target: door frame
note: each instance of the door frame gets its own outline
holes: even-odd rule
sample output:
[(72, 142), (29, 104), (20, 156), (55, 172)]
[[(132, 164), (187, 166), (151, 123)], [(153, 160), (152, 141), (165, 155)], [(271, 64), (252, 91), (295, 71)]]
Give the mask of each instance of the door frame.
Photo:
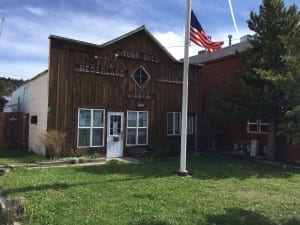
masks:
[[(110, 111), (108, 112), (107, 113), (107, 118), (106, 137), (106, 157), (123, 157), (124, 155), (124, 128), (125, 130), (124, 123), (124, 112)], [(120, 134), (118, 135), (110, 135), (110, 131), (111, 127), (110, 128), (111, 115), (114, 115), (121, 116), (121, 121)], [(119, 138), (117, 137), (121, 137), (119, 141), (117, 141), (120, 147), (119, 152), (121, 153), (117, 156), (109, 156), (109, 150), (112, 150), (111, 139), (112, 138)], [(113, 146), (116, 147), (116, 146), (117, 145)]]

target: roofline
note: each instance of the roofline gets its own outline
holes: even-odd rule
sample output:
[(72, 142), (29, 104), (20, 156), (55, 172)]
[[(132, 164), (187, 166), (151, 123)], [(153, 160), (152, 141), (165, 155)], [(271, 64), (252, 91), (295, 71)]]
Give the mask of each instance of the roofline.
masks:
[(148, 29), (144, 26), (146, 25), (143, 25), (134, 30), (118, 37), (101, 45), (101, 47), (105, 47), (123, 39), (124, 39), (130, 36), (143, 30), (144, 30), (149, 37), (154, 41), (167, 56), (174, 62), (179, 62), (178, 60), (171, 55), (169, 51), (157, 40), (152, 33), (148, 31)]
[[(43, 71), (38, 74), (29, 80), (28, 82), (30, 82), (36, 79), (44, 74), (48, 72), (48, 69), (47, 69)], [(27, 83), (27, 82), (26, 81), (26, 83)]]
[(144, 24), (136, 29), (120, 36), (102, 44), (100, 44), (100, 45), (82, 41), (77, 40), (69, 38), (54, 35), (50, 35), (49, 38), (50, 39), (54, 39), (66, 41), (84, 45), (94, 47), (101, 48), (106, 47), (115, 43), (130, 36), (143, 30), (144, 30), (146, 34), (150, 37), (150, 39), (154, 41), (165, 54), (174, 62), (181, 62), (175, 58), (173, 57), (175, 56), (171, 55), (169, 51), (154, 37), (151, 32), (149, 32), (146, 28)]

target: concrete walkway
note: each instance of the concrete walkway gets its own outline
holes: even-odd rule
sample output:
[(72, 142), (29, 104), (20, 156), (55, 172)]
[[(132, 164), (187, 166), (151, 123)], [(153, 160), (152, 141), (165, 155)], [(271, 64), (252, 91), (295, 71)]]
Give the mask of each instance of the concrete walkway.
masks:
[(101, 165), (105, 164), (111, 161), (118, 161), (126, 163), (138, 163), (139, 161), (140, 160), (134, 158), (128, 157), (122, 157), (120, 158), (106, 158), (88, 159), (82, 160), (77, 158), (71, 159), (64, 159), (53, 161), (46, 161), (34, 163), (19, 163), (4, 165), (0, 165), (0, 170), (1, 174), (0, 175), (3, 175), (11, 170), (11, 169), (20, 168), (34, 169), (41, 168), (55, 168), (64, 167), (85, 166)]

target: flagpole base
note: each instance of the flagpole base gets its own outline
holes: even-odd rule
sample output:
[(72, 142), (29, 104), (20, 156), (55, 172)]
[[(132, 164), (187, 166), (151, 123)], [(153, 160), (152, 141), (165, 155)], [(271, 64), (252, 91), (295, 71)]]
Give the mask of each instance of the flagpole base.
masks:
[(177, 174), (178, 176), (185, 177), (189, 176), (188, 171), (186, 170), (183, 171), (179, 170), (178, 169)]

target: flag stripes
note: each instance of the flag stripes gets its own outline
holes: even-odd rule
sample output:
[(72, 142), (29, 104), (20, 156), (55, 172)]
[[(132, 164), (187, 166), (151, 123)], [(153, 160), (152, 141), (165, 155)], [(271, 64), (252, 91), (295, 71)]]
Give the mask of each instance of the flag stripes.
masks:
[(224, 43), (223, 41), (214, 42), (210, 40), (210, 39), (205, 33), (201, 25), (195, 15), (192, 9), (191, 14), (191, 19), (190, 36), (190, 40), (201, 47), (206, 48), (208, 52), (212, 52), (217, 50), (221, 48)]

